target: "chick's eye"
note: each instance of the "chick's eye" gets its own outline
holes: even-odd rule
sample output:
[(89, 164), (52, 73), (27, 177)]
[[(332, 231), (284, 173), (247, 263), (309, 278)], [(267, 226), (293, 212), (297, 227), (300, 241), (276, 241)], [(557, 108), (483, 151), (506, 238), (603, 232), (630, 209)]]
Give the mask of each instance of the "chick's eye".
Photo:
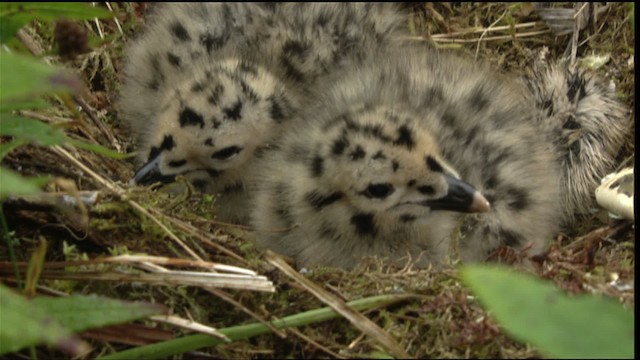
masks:
[(390, 195), (395, 191), (393, 185), (386, 183), (380, 183), (378, 184), (370, 184), (364, 192), (364, 195), (369, 198), (383, 199)]
[(234, 157), (242, 151), (242, 148), (237, 146), (231, 146), (220, 150), (214, 153), (211, 157), (220, 160), (228, 160)]

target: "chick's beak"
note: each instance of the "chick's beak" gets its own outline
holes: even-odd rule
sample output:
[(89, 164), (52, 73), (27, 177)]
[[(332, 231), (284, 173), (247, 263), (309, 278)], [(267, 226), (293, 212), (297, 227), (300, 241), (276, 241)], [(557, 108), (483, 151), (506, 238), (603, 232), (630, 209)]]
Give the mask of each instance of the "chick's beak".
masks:
[(438, 199), (424, 201), (422, 204), (429, 207), (433, 210), (444, 210), (468, 213), (480, 213), (490, 211), (490, 204), (486, 198), (477, 190), (469, 184), (461, 180), (449, 175), (444, 175), (448, 186), (448, 191), (446, 195)]
[(159, 165), (160, 165), (161, 155), (158, 155), (137, 170), (134, 176), (130, 181), (130, 185), (149, 185), (157, 182), (168, 183), (174, 181), (176, 175), (164, 175), (161, 173)]

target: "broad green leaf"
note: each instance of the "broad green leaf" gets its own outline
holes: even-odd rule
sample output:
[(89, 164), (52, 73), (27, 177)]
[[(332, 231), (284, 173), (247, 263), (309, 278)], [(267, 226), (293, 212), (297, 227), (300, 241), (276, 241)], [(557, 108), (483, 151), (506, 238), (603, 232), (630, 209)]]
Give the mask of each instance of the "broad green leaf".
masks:
[(22, 139), (15, 139), (15, 140), (2, 144), (0, 144), (0, 161), (14, 149), (26, 143), (27, 142)]
[(59, 298), (39, 297), (32, 300), (33, 303), (56, 319), (60, 324), (74, 332), (80, 332), (92, 328), (124, 323), (158, 314), (165, 314), (169, 311), (163, 305), (140, 302), (126, 302), (102, 297), (92, 296), (68, 296), (70, 297)]
[(14, 36), (20, 28), (32, 20), (36, 18), (44, 20), (54, 20), (60, 18), (75, 19), (80, 20), (84, 19), (103, 18), (113, 17), (113, 14), (105, 9), (97, 7), (93, 7), (88, 4), (80, 3), (58, 3), (36, 2), (31, 3), (27, 2), (9, 2), (5, 3), (0, 3), (0, 43), (4, 43)]
[[(25, 141), (30, 141), (42, 146), (49, 146), (63, 144), (68, 144), (117, 159), (127, 158), (127, 154), (121, 154), (115, 151), (96, 144), (92, 144), (87, 142), (68, 138), (62, 130), (38, 120), (12, 115), (4, 114), (0, 114), (0, 136), (11, 136), (18, 140)], [(0, 159), (2, 156), (2, 147), (0, 147)]]
[(29, 300), (14, 293), (8, 288), (0, 284), (0, 302), (2, 311), (0, 311), (0, 354), (18, 351), (24, 347), (42, 344), (50, 345), (67, 350), (77, 344), (73, 344), (73, 332), (80, 332), (87, 329), (127, 322), (147, 317), (151, 315), (166, 313), (166, 308), (161, 305), (146, 303), (128, 303), (121, 301), (92, 296), (73, 296), (61, 298), (41, 297)]
[(67, 138), (62, 130), (56, 128), (50, 125), (37, 120), (13, 115), (2, 114), (0, 118), (0, 136), (11, 136), (17, 139), (27, 140), (43, 146), (47, 146), (58, 145), (66, 142)]
[(65, 90), (78, 91), (81, 87), (81, 81), (74, 75), (60, 68), (48, 65), (34, 58), (16, 54), (9, 53), (5, 51), (0, 51), (0, 102), (3, 108), (8, 106), (14, 100), (24, 103), (27, 99), (33, 101), (33, 97), (47, 92)]
[(4, 354), (17, 351), (28, 346), (39, 344), (55, 345), (68, 340), (73, 334), (57, 322), (51, 316), (28, 300), (20, 295), (14, 293), (8, 288), (0, 283), (0, 302), (1, 306), (0, 317), (0, 354)]
[(29, 110), (42, 109), (51, 107), (51, 104), (42, 99), (36, 98), (31, 99), (13, 99), (9, 101), (4, 102), (0, 101), (0, 116), (2, 116), (1, 113), (6, 113), (15, 110)]
[(613, 300), (593, 295), (569, 296), (550, 283), (503, 267), (482, 265), (464, 267), (461, 271), (462, 278), (478, 297), (480, 301), (503, 327), (509, 333), (517, 339), (534, 345), (544, 354), (550, 357), (566, 358), (634, 358), (634, 313), (623, 309), (622, 305)]
[(49, 181), (49, 177), (25, 178), (12, 171), (2, 167), (0, 167), (0, 202), (10, 195), (27, 195), (37, 193), (41, 191), (40, 188)]

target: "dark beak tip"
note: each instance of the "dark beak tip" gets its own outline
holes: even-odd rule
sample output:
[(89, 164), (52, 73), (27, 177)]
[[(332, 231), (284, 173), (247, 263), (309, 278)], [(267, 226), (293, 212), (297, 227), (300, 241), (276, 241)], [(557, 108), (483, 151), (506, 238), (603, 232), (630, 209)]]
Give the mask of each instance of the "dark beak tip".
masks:
[(168, 183), (174, 181), (175, 175), (166, 175), (162, 174), (159, 167), (160, 163), (160, 157), (156, 155), (156, 157), (145, 164), (138, 169), (131, 180), (129, 182), (130, 185), (150, 185), (157, 182)]

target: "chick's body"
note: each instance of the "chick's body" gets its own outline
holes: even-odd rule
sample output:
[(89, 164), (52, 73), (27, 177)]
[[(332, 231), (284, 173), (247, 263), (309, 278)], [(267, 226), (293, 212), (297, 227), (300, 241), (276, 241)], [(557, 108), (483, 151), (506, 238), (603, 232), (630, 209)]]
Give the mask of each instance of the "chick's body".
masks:
[[(448, 53), (408, 46), (399, 52), (375, 54), (367, 64), (327, 79), (317, 90), (314, 102), (297, 115), (303, 119), (291, 124), (274, 149), (266, 152), (261, 158), (252, 223), (260, 231), (259, 243), (297, 259), (303, 264), (353, 267), (362, 256), (376, 255), (398, 261), (410, 257), (419, 267), (445, 260), (453, 240), (459, 241), (460, 258), (467, 261), (483, 260), (496, 246), (507, 245), (521, 248), (530, 244), (532, 252), (540, 251), (558, 228), (561, 215), (559, 165), (546, 135), (536, 127), (536, 111), (524, 88), (484, 67)], [(491, 212), (471, 214), (436, 209), (442, 198), (455, 202), (451, 195), (451, 177), (465, 181), (484, 194), (491, 204)]]
[(171, 182), (177, 175), (184, 175), (197, 187), (208, 192), (219, 194), (217, 213), (219, 219), (245, 223), (248, 210), (245, 171), (253, 161), (255, 152), (267, 146), (279, 133), (280, 126), (289, 121), (308, 91), (321, 76), (353, 63), (361, 61), (368, 50), (394, 42), (401, 34), (402, 16), (393, 4), (319, 3), (311, 4), (206, 3), (160, 4), (151, 15), (144, 33), (130, 45), (119, 106), (122, 117), (136, 135), (141, 166), (134, 177), (134, 183), (147, 184), (157, 181)]

